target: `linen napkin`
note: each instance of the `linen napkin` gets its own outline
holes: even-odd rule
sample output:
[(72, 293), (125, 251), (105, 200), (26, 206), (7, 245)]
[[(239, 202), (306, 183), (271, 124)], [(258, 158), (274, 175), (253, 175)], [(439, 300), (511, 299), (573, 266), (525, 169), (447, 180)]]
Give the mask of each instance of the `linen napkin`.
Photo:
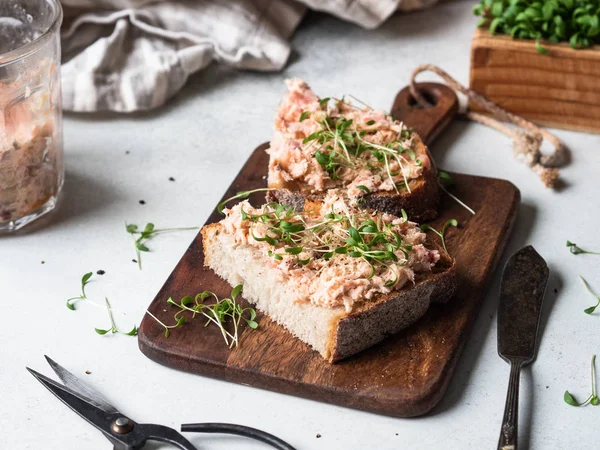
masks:
[(205, 68), (214, 61), (237, 68), (261, 71), (278, 71), (284, 67), (291, 51), (289, 40), (308, 8), (326, 12), (366, 28), (376, 28), (397, 10), (406, 11), (429, 6), (437, 0), (143, 0), (62, 0), (65, 16), (62, 34), (63, 62), (62, 69), (63, 109), (82, 112), (105, 111), (129, 112), (156, 108), (163, 104), (180, 90), (190, 75)]

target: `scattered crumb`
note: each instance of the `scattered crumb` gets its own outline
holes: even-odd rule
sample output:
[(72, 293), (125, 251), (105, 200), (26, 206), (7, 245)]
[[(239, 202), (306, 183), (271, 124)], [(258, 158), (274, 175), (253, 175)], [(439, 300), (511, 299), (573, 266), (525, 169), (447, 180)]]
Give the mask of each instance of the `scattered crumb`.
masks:
[(263, 180), (267, 179), (267, 175), (263, 175), (262, 178)]
[(546, 386), (546, 389), (549, 389), (549, 386)]
[(45, 262), (46, 261), (42, 260), (41, 259), (40, 264), (45, 264)]
[(138, 261), (136, 259), (132, 259), (132, 262), (137, 263)]
[(100, 275), (104, 275), (106, 272), (103, 270), (101, 269), (97, 271), (97, 274)]
[(317, 434), (316, 437), (317, 438), (321, 438), (321, 434)]
[(554, 293), (558, 293), (558, 289), (556, 288), (554, 288)]
[(173, 177), (169, 177), (169, 181), (175, 182), (173, 181), (175, 181), (175, 178)]
[(88, 376), (89, 375), (92, 373), (90, 370), (86, 370), (85, 372)]
[(126, 152), (125, 150), (125, 154), (130, 154), (130, 152), (128, 149)]
[(146, 204), (145, 200), (139, 200), (139, 204), (143, 205)]
[(396, 436), (400, 435), (398, 434), (400, 433), (395, 433)]

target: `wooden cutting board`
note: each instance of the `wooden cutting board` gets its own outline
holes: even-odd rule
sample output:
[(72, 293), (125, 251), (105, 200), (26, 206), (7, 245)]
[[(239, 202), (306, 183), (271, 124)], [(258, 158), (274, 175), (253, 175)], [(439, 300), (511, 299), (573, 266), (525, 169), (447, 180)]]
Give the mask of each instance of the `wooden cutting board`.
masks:
[[(325, 402), (397, 417), (418, 416), (430, 411), (441, 398), (447, 386), (465, 342), (468, 337), (490, 280), (512, 229), (520, 196), (517, 188), (507, 181), (466, 175), (455, 174), (456, 184), (451, 191), (476, 211), (474, 216), (447, 196), (443, 197), (440, 217), (432, 223), (438, 230), (447, 219), (457, 218), (461, 228), (448, 230), (446, 241), (449, 252), (456, 258), (459, 286), (455, 297), (445, 305), (434, 305), (417, 323), (360, 354), (332, 365), (323, 360), (320, 355), (267, 317), (258, 314), (258, 330), (242, 329), (239, 348), (228, 350), (216, 326), (205, 327), (201, 319), (190, 321), (165, 338), (164, 329), (148, 315), (144, 317), (139, 330), (139, 346), (141, 351), (152, 360), (177, 369), (215, 378)], [(202, 238), (199, 233), (147, 310), (167, 324), (173, 324), (174, 307), (166, 304), (167, 297), (177, 298), (211, 289), (222, 297), (230, 295), (231, 287), (203, 264)], [(391, 114), (413, 127), (428, 143), (453, 120), (457, 110), (457, 96), (448, 88), (440, 84), (423, 83), (418, 86), (436, 103), (434, 107), (421, 109), (415, 106), (407, 89), (398, 93)], [(227, 198), (238, 192), (265, 186), (268, 160), (264, 143), (254, 151), (223, 197)], [(253, 194), (252, 204), (260, 204), (264, 199), (264, 194)], [(215, 210), (206, 223), (218, 221), (222, 218)]]

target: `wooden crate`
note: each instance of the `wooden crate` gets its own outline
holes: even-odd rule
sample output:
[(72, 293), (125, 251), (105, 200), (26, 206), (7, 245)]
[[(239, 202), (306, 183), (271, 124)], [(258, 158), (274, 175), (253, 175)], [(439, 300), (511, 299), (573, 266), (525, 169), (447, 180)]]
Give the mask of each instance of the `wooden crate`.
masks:
[(512, 112), (544, 126), (589, 132), (600, 133), (600, 48), (573, 50), (567, 43), (542, 45), (551, 52), (545, 55), (537, 53), (533, 41), (514, 40), (507, 36), (493, 36), (486, 30), (478, 29), (473, 37), (471, 51), (470, 85), (472, 89)]

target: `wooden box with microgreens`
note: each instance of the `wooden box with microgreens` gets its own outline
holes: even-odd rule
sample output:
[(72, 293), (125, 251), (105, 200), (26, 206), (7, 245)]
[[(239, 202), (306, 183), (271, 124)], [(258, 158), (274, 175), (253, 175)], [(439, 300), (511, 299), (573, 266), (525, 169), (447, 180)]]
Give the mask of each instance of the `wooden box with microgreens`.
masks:
[(474, 12), (481, 17), (479, 26), (472, 40), (471, 51), (470, 84), (471, 88), (509, 111), (541, 125), (572, 130), (600, 133), (600, 0), (551, 0), (541, 1), (519, 0), (484, 0), (475, 5)]

